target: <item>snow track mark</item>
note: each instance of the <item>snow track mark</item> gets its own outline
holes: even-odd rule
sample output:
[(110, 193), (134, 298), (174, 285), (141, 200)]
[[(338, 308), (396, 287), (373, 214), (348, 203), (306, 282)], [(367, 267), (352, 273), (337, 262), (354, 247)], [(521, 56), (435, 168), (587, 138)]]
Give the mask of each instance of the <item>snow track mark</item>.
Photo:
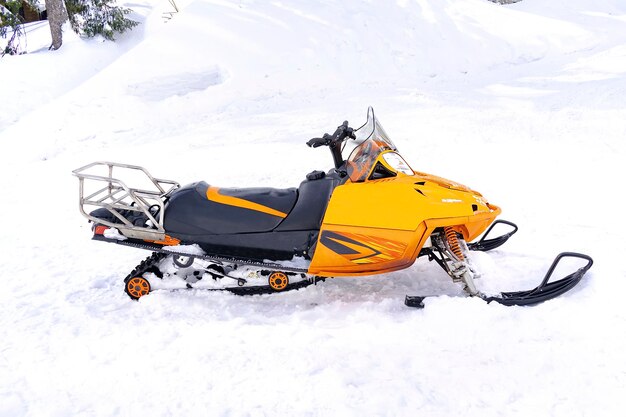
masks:
[(174, 96), (183, 96), (195, 92), (203, 91), (212, 86), (218, 85), (224, 82), (226, 78), (225, 74), (221, 69), (216, 67), (205, 71), (182, 73), (173, 75), (154, 78), (146, 81), (127, 86), (129, 94), (151, 101), (159, 101), (167, 99)]

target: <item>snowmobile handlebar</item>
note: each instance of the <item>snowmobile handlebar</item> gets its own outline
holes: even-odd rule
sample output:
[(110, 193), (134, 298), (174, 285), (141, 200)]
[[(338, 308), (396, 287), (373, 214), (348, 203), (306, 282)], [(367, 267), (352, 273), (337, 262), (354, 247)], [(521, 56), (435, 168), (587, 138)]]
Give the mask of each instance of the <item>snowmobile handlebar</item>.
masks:
[(351, 138), (355, 140), (356, 136), (353, 128), (349, 127), (348, 121), (344, 121), (336, 130), (332, 135), (326, 133), (320, 138), (313, 138), (305, 143), (310, 147), (316, 148), (320, 146), (331, 146), (336, 143), (342, 143), (346, 139)]
[(331, 150), (336, 168), (338, 168), (344, 163), (341, 153), (341, 144), (347, 139), (351, 138), (356, 140), (355, 129), (349, 127), (348, 121), (344, 121), (336, 130), (332, 135), (326, 133), (320, 138), (313, 138), (306, 142), (309, 147), (316, 148), (320, 146), (328, 146)]

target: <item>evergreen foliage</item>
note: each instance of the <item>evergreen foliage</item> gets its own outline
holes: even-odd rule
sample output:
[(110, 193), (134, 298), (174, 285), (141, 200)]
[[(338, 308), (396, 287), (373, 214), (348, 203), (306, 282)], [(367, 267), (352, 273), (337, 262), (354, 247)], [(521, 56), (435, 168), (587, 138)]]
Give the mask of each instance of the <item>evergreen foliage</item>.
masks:
[(24, 35), (22, 25), (23, 21), (19, 14), (19, 10), (22, 5), (21, 0), (9, 0), (0, 2), (0, 37), (5, 38), (10, 34), (10, 38), (7, 44), (0, 52), (0, 56), (3, 56), (7, 54), (12, 55), (19, 53), (19, 38)]
[(125, 17), (133, 10), (116, 6), (114, 0), (64, 0), (72, 29), (81, 36), (92, 37), (99, 35), (103, 36), (106, 40), (114, 40), (115, 33), (122, 33), (138, 25), (139, 23)]

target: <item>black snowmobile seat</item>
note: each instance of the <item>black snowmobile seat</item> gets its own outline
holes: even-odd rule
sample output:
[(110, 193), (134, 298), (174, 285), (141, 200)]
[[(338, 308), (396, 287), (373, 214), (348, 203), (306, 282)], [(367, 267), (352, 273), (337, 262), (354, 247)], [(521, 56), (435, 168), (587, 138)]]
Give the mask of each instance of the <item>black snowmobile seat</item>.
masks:
[(267, 232), (272, 230), (285, 219), (295, 204), (297, 197), (297, 192), (295, 188), (284, 189), (264, 188), (226, 188), (210, 187), (206, 182), (202, 181), (181, 188), (172, 195), (165, 211), (164, 224), (166, 232), (188, 235), (255, 233)]
[(297, 202), (288, 217), (274, 230), (278, 232), (283, 231), (308, 230), (319, 230), (321, 226), (322, 220), (332, 193), (341, 180), (332, 176), (327, 176), (321, 171), (315, 171), (307, 175), (307, 180), (302, 182), (298, 190), (298, 197)]
[(246, 208), (283, 218), (287, 217), (288, 213), (293, 207), (297, 197), (297, 193), (295, 188), (284, 189), (266, 188), (221, 188), (209, 186), (206, 194), (208, 199), (215, 202)]

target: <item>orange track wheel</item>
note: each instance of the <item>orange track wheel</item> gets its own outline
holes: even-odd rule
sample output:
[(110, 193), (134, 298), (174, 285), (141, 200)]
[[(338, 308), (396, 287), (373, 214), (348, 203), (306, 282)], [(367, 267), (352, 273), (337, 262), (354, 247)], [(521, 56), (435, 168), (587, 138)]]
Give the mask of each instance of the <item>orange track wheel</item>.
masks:
[(150, 283), (145, 278), (141, 277), (134, 277), (126, 282), (125, 288), (126, 292), (131, 298), (136, 300), (143, 296), (148, 294), (151, 289)]
[(282, 272), (274, 272), (270, 274), (268, 281), (271, 288), (276, 291), (280, 291), (284, 290), (287, 286), (289, 282), (288, 276)]

